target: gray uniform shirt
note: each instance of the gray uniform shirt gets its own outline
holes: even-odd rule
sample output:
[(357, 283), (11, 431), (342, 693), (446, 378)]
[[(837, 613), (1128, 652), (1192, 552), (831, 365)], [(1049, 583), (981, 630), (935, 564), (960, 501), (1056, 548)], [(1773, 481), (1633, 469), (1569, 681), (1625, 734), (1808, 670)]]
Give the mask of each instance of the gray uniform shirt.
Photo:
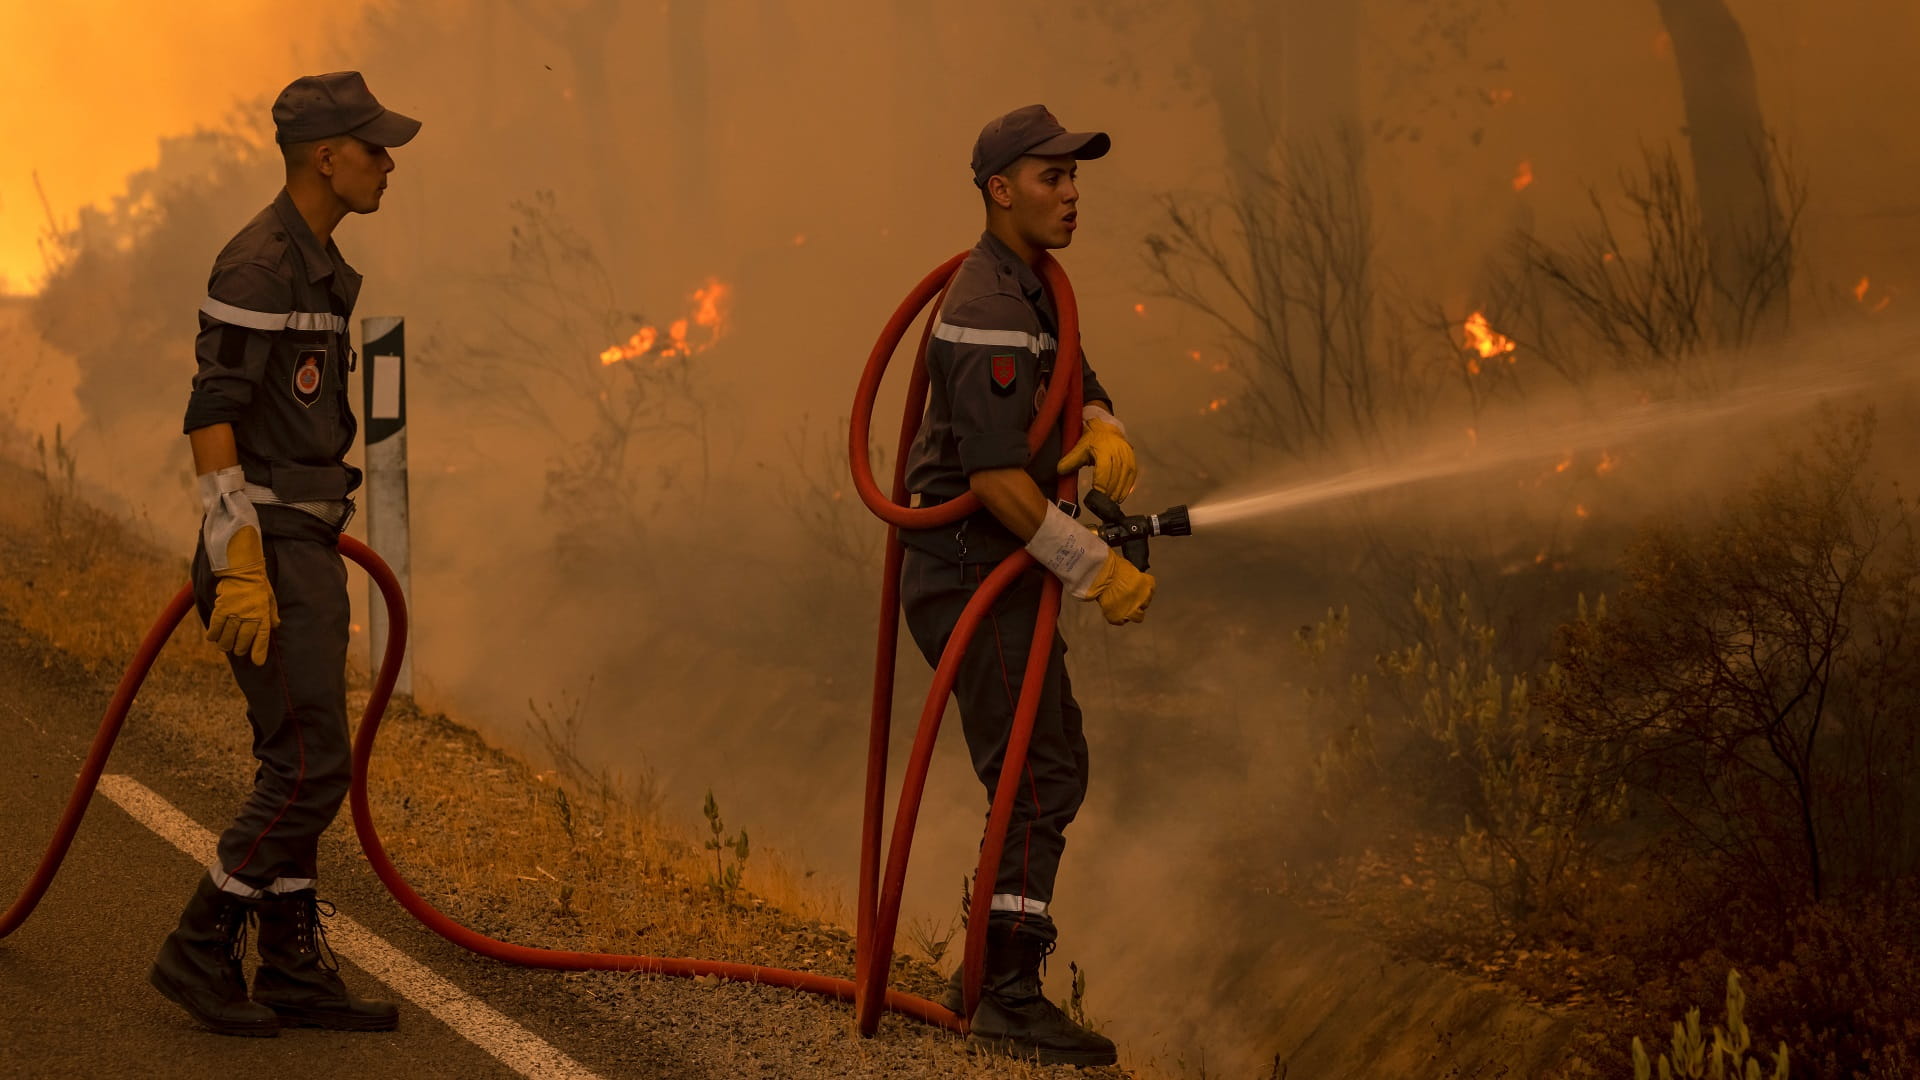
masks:
[(246, 481), (272, 489), (279, 499), (288, 503), (344, 499), (360, 482), (361, 472), (343, 462), (358, 428), (348, 400), (347, 377), (354, 359), (346, 327), (362, 282), (330, 239), (323, 249), (285, 190), (242, 229), (217, 256), (200, 311), (196, 349), (197, 369), (183, 424), (187, 432), (221, 422), (232, 424)]
[[(1026, 439), (1054, 369), (1058, 326), (1053, 300), (1032, 268), (988, 231), (963, 261), (947, 296), (928, 347), (929, 392), (926, 415), (907, 462), (907, 487), (924, 506), (944, 502), (968, 490), (967, 476), (980, 470), (1023, 466), (1051, 500), (1063, 441), (1057, 427), (1030, 461)], [(902, 530), (903, 543), (954, 562), (996, 562), (1023, 544), (985, 509), (958, 523), (932, 530)], [(1082, 351), (1083, 399), (1111, 401)]]

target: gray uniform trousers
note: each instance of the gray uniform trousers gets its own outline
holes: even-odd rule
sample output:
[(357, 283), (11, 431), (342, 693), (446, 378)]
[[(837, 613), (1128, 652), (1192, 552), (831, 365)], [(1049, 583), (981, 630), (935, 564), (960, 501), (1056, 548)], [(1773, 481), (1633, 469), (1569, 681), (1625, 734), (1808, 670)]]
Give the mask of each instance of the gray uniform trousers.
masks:
[[(1050, 937), (1052, 923), (1047, 913), (1064, 844), (1064, 831), (1082, 805), (1087, 790), (1089, 757), (1080, 708), (1074, 698), (1065, 663), (1066, 643), (1056, 630), (1027, 757), (1027, 767), (1014, 806), (994, 888), (993, 920), (1022, 922)], [(967, 745), (990, 804), (1000, 778), (1047, 572), (1032, 566), (1004, 591), (976, 632), (960, 666), (955, 690)], [(992, 568), (984, 564), (958, 564), (909, 546), (904, 553), (901, 586), (902, 609), (911, 634), (928, 663), (936, 666), (965, 605)]]
[[(246, 698), (257, 766), (253, 790), (217, 844), (222, 868), (248, 886), (294, 888), (317, 876), (317, 843), (347, 795), (351, 774), (350, 747), (346, 716), (345, 666), (350, 624), (345, 565), (337, 549), (337, 531), (301, 511), (261, 506), (267, 568), (282, 622), (272, 636), (266, 664), (256, 666), (247, 656), (227, 656), (234, 678)], [(195, 598), (203, 625), (212, 611), (216, 584), (203, 548), (196, 551), (192, 574)]]

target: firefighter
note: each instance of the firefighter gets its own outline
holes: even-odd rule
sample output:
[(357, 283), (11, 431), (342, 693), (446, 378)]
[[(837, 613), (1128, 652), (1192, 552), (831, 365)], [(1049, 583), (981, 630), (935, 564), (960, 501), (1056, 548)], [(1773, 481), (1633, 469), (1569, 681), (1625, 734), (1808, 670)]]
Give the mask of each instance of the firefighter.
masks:
[[(257, 766), (253, 790), (219, 840), (217, 858), (204, 874), (149, 974), (152, 984), (204, 1026), (226, 1035), (273, 1036), (283, 1025), (390, 1031), (398, 1022), (394, 1004), (356, 997), (343, 985), (321, 921), (333, 908), (315, 895), (318, 838), (334, 817), (351, 781), (344, 678), (350, 612), (338, 539), (351, 515), (360, 472), (343, 461), (357, 431), (346, 384), (356, 362), (347, 327), (362, 281), (331, 237), (346, 215), (376, 212), (395, 164), (387, 149), (410, 141), (421, 124), (381, 106), (357, 71), (297, 78), (280, 93), (271, 111), (285, 166), (285, 187), (218, 254), (200, 310), (196, 372), (185, 414), (204, 517), (192, 575), (197, 608), (246, 699)], [(241, 967), (248, 923), (257, 921), (260, 964), (250, 994)]]
[[(1134, 454), (1108, 392), (1083, 358), (1084, 435), (1067, 449), (1057, 428), (1030, 461), (1026, 436), (1054, 370), (1059, 327), (1054, 302), (1034, 269), (1046, 252), (1068, 246), (1078, 225), (1077, 161), (1101, 158), (1111, 146), (1106, 133), (1069, 133), (1044, 106), (1032, 104), (987, 123), (972, 150), (972, 176), (985, 205), (986, 231), (961, 265), (939, 313), (926, 358), (931, 381), (925, 420), (908, 459), (908, 486), (922, 506), (937, 505), (971, 490), (984, 508), (950, 527), (903, 531), (902, 608), (911, 633), (928, 662), (936, 665), (962, 610), (995, 563), (1024, 546), (1038, 562), (1001, 595), (961, 661), (955, 692), (974, 769), (991, 797), (997, 786), (1047, 575), (1054, 574), (1077, 599), (1095, 602), (1115, 626), (1145, 618), (1154, 578), (1138, 570), (1048, 497), (1060, 476), (1091, 465), (1094, 487), (1120, 501), (1131, 492), (1138, 474)], [(1052, 1064), (1103, 1065), (1117, 1060), (1112, 1042), (1073, 1023), (1041, 993), (1041, 968), (1058, 935), (1049, 911), (1065, 835), (1087, 791), (1088, 748), (1065, 663), (1066, 644), (1055, 633), (1022, 780), (992, 894), (982, 1000), (971, 1022), (977, 1047)], [(945, 1005), (961, 1008), (957, 971)]]

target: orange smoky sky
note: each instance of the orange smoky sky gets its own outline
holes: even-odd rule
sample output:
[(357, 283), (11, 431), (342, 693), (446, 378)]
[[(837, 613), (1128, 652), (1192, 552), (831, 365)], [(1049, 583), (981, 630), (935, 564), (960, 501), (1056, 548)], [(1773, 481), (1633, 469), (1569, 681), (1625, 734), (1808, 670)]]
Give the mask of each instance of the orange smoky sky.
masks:
[(0, 292), (32, 292), (44, 272), (38, 243), (48, 221), (33, 179), (36, 170), (55, 218), (66, 222), (78, 206), (107, 200), (122, 189), (127, 174), (156, 162), (160, 137), (220, 125), (238, 102), (268, 96), (331, 50), (327, 44), (349, 27), (363, 6), (360, 0), (336, 0), (291, 19), (287, 5), (263, 0), (206, 0), (183, 6), (124, 0), (85, 0), (79, 3), (0, 3), (0, 102), (0, 200)]

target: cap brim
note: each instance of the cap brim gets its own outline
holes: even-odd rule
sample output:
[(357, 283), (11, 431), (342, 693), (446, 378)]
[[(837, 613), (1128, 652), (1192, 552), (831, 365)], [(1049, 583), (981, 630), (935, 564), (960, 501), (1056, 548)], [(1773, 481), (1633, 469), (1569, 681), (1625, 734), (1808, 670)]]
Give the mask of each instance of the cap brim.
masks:
[(1100, 158), (1110, 151), (1111, 143), (1109, 136), (1103, 132), (1065, 133), (1055, 136), (1025, 151), (1025, 155), (1040, 156), (1065, 156), (1080, 160), (1088, 160)]
[(385, 110), (378, 117), (347, 133), (373, 145), (384, 147), (395, 147), (403, 145), (416, 135), (421, 127), (421, 122), (391, 110)]

